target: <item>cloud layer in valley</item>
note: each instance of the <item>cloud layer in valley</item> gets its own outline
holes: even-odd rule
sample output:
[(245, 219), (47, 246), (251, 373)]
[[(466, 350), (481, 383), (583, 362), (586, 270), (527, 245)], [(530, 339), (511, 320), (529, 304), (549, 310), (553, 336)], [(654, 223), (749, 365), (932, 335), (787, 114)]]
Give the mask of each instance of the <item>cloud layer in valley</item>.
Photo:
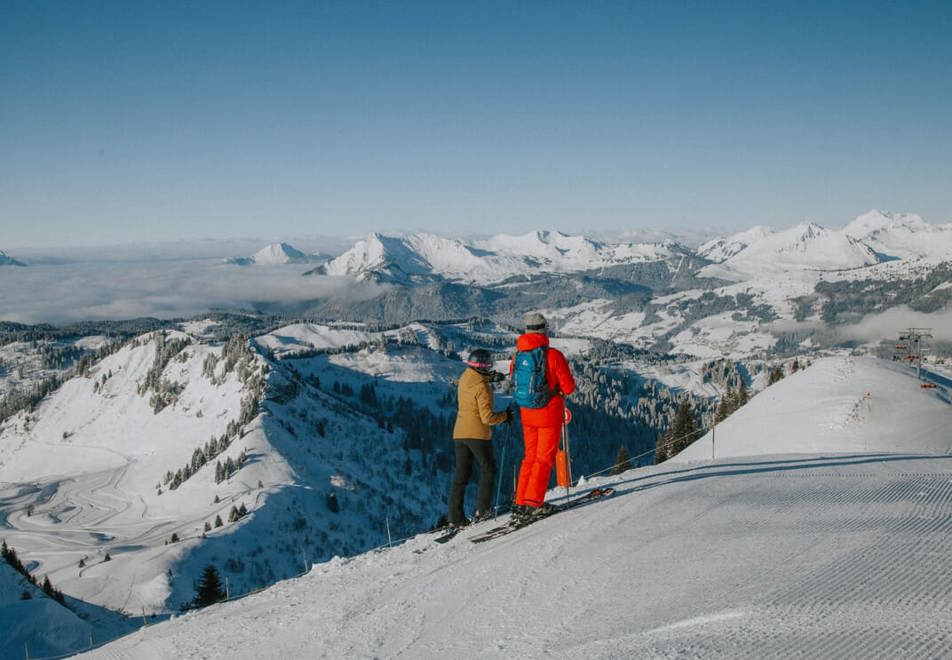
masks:
[(952, 341), (952, 309), (927, 314), (915, 311), (904, 305), (895, 307), (878, 314), (870, 314), (857, 323), (843, 326), (839, 330), (840, 335), (847, 339), (869, 342), (877, 342), (884, 339), (893, 339), (904, 330), (911, 327), (919, 327), (930, 328), (935, 339), (941, 341)]
[(258, 308), (262, 304), (279, 305), (345, 295), (351, 298), (376, 296), (381, 289), (375, 285), (359, 284), (341, 278), (302, 276), (309, 266), (284, 266), (245, 268), (224, 264), (219, 260), (199, 259), (181, 259), (143, 262), (72, 263), (61, 265), (36, 265), (25, 268), (5, 269), (0, 273), (0, 320), (27, 323), (49, 322), (58, 323), (82, 320), (123, 319), (148, 316), (162, 318), (190, 316), (214, 309)]

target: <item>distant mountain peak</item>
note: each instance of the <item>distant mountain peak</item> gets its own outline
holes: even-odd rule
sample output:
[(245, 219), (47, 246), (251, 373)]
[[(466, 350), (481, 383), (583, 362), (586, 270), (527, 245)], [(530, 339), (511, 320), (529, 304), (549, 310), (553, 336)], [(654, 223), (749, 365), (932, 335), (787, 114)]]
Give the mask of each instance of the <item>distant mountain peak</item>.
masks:
[(912, 259), (930, 257), (952, 258), (952, 225), (934, 225), (926, 222), (917, 214), (891, 212), (874, 209), (857, 217), (843, 229), (843, 233), (863, 242), (879, 253), (893, 259)]
[(0, 250), (0, 266), (12, 266), (23, 267), (27, 265), (22, 262), (15, 259), (4, 252)]
[(269, 265), (302, 264), (311, 263), (322, 260), (321, 255), (314, 254), (309, 255), (284, 242), (276, 242), (268, 245), (249, 257), (236, 257), (225, 260), (226, 262), (235, 265)]

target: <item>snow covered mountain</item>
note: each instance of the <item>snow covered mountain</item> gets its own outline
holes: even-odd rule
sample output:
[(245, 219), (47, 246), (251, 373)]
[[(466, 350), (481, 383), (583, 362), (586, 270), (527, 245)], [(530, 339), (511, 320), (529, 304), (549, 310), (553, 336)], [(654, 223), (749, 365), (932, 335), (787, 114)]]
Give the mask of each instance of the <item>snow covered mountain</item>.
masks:
[[(435, 468), (436, 450), (426, 457), (408, 450), (404, 427), (386, 429), (370, 411), (397, 396), (404, 397), (403, 412), (422, 424), (459, 371), (458, 363), (414, 343), (385, 350), (380, 340), (358, 355), (316, 352), (285, 362), (264, 358), (239, 338), (217, 347), (178, 331), (149, 334), (84, 367), (32, 411), (26, 410), (0, 423), (0, 516), (5, 522), (4, 536), (34, 568), (69, 595), (110, 609), (152, 613), (176, 609), (195, 595), (193, 583), (204, 564), (216, 562), (228, 577), (234, 594), (301, 572), (303, 563), (357, 552), (385, 542), (388, 523), (395, 535), (419, 528), (421, 515), (435, 523), (442, 509), (443, 489), (426, 482), (411, 490), (396, 486), (392, 465), (418, 473)], [(312, 325), (305, 338), (330, 348), (349, 338)], [(373, 387), (376, 370), (400, 372), (400, 384)], [(259, 338), (262, 345), (283, 343), (283, 332)], [(263, 538), (283, 540), (265, 545)]]
[(350, 250), (311, 272), (315, 274), (355, 277), (359, 279), (398, 283), (410, 283), (430, 280), (435, 276), (472, 281), (482, 281), (502, 278), (512, 271), (522, 271), (525, 267), (523, 260), (496, 255), (469, 246), (459, 240), (445, 238), (430, 234), (415, 234), (402, 237), (387, 236), (374, 232), (367, 238), (356, 243)]
[(355, 244), (351, 249), (308, 274), (330, 275), (406, 285), (426, 284), (446, 280), (491, 287), (513, 277), (593, 272), (618, 267), (668, 262), (676, 271), (678, 262), (686, 257), (702, 261), (696, 276), (739, 282), (774, 276), (778, 273), (840, 271), (870, 266), (892, 258), (912, 259), (926, 256), (952, 258), (952, 225), (929, 225), (916, 216), (872, 213), (857, 218), (845, 230), (831, 230), (814, 223), (803, 223), (778, 232), (760, 225), (733, 235), (713, 239), (692, 250), (671, 241), (655, 243), (604, 242), (556, 231), (535, 231), (519, 235), (499, 235), (472, 243), (428, 234), (413, 234), (397, 237), (375, 233)]
[(437, 278), (490, 285), (513, 276), (585, 271), (609, 266), (660, 260), (675, 256), (678, 247), (671, 244), (605, 244), (580, 236), (572, 236), (550, 231), (538, 231), (519, 236), (500, 235), (471, 245), (457, 239), (450, 239), (428, 234), (413, 234), (401, 237), (386, 236), (376, 233), (356, 243), (352, 249), (310, 273), (315, 274), (353, 277), (393, 283), (407, 284), (430, 282)]
[(281, 242), (267, 245), (250, 257), (234, 257), (226, 260), (227, 263), (238, 265), (274, 265), (314, 263), (326, 259), (320, 255), (316, 254), (308, 255), (298, 250), (289, 244)]
[(560, 272), (585, 271), (615, 265), (661, 260), (673, 256), (675, 245), (671, 243), (648, 243), (644, 244), (630, 243), (607, 244), (581, 236), (574, 236), (555, 231), (536, 231), (521, 235), (497, 235), (479, 245), (496, 253), (532, 258), (544, 270)]
[(0, 266), (15, 266), (22, 267), (27, 265), (20, 261), (19, 261), (8, 255), (2, 251), (0, 251)]
[(733, 257), (753, 244), (773, 234), (773, 230), (767, 227), (757, 226), (727, 237), (721, 237), (715, 238), (699, 246), (697, 251), (698, 255), (716, 263), (721, 263)]
[[(698, 440), (693, 462), (680, 460), (586, 481), (578, 489), (609, 483), (619, 491), (613, 498), (570, 510), (498, 540), (476, 545), (467, 540), (481, 529), (466, 530), (444, 546), (425, 533), (391, 549), (316, 566), (308, 575), (279, 584), (264, 592), (148, 628), (83, 657), (115, 659), (198, 655), (226, 647), (232, 657), (265, 657), (279, 649), (283, 657), (445, 657), (516, 658), (723, 657), (944, 657), (952, 653), (947, 624), (952, 608), (952, 592), (945, 578), (952, 569), (948, 509), (952, 501), (952, 441), (945, 431), (950, 405), (886, 363), (845, 358), (820, 362), (757, 397), (718, 428), (718, 457), (711, 460), (709, 437)], [(881, 424), (898, 409), (911, 410), (908, 433), (880, 438)], [(785, 432), (777, 440), (756, 425), (771, 420), (777, 408), (784, 411), (775, 426)], [(830, 402), (815, 423), (808, 413), (817, 402)], [(851, 405), (871, 390), (872, 404)], [(823, 440), (815, 442), (810, 432), (823, 428)]]
[(843, 229), (843, 233), (862, 242), (886, 257), (896, 259), (938, 258), (952, 259), (952, 224), (936, 225), (926, 223), (920, 216), (913, 214), (892, 213), (875, 210), (858, 217)]
[(815, 223), (804, 223), (785, 230), (769, 234), (750, 243), (720, 263), (707, 266), (700, 271), (702, 275), (737, 281), (759, 276), (794, 270), (839, 270), (863, 267), (878, 263), (882, 260), (873, 250), (858, 240), (843, 233), (829, 230)]

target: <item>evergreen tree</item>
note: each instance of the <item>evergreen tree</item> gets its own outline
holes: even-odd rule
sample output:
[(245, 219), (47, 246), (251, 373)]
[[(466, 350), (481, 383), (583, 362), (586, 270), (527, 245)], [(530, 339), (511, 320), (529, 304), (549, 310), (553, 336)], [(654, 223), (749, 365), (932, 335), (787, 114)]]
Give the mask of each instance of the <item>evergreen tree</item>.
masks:
[(793, 373), (797, 372), (800, 368), (799, 361), (795, 358), (792, 364), (791, 365), (791, 373)]
[(729, 388), (726, 394), (722, 396), (715, 413), (715, 423), (722, 423), (735, 409), (737, 398), (733, 390)]
[(216, 515), (214, 526), (216, 528), (222, 527), (223, 526), (223, 522), (220, 515)]
[(688, 400), (685, 400), (680, 403), (677, 413), (667, 436), (668, 448), (668, 456), (672, 457), (694, 442), (701, 435), (695, 422), (693, 408)]
[(749, 400), (749, 395), (746, 384), (743, 378), (741, 378), (740, 383), (732, 410), (736, 410), (745, 405)]
[(654, 464), (659, 464), (667, 460), (668, 456), (667, 447), (665, 446), (666, 438), (666, 434), (660, 432), (656, 438), (656, 442), (654, 456)]
[(780, 380), (784, 378), (784, 374), (782, 366), (778, 365), (771, 370), (768, 376), (768, 380), (767, 385), (770, 386), (774, 384)]
[(630, 453), (626, 446), (621, 444), (615, 459), (615, 463), (611, 473), (613, 475), (618, 475), (630, 469), (631, 469), (630, 460)]
[(195, 604), (202, 607), (207, 606), (225, 599), (225, 593), (217, 569), (212, 565), (208, 565), (204, 569), (196, 590)]

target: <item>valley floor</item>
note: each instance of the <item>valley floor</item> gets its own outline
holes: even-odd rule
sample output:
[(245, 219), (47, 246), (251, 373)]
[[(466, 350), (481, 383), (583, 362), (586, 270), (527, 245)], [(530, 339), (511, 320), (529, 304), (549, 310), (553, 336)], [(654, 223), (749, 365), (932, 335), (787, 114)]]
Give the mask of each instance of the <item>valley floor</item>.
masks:
[(280, 583), (265, 592), (149, 627), (91, 653), (92, 658), (226, 657), (231, 658), (431, 658), (806, 657), (938, 657), (952, 655), (952, 478), (952, 456), (869, 453), (736, 458), (701, 464), (662, 465), (630, 471), (612, 480), (620, 494), (550, 518), (496, 541), (478, 545), (468, 542), (469, 530), (443, 546), (423, 534), (393, 549), (318, 565), (305, 577)]

